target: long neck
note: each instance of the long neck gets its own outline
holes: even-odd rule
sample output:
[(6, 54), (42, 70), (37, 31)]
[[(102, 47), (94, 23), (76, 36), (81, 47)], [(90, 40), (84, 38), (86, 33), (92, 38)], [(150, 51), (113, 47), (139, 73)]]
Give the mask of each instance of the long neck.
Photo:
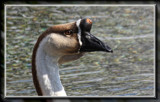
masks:
[(46, 43), (45, 39), (48, 39), (46, 38), (43, 40), (42, 40), (37, 49), (35, 61), (36, 70), (36, 74), (37, 80), (39, 84), (43, 96), (66, 96), (66, 94), (62, 85), (61, 80), (60, 82), (59, 69), (57, 63), (57, 59), (59, 58), (55, 56), (51, 56), (47, 54), (44, 50), (45, 43)]

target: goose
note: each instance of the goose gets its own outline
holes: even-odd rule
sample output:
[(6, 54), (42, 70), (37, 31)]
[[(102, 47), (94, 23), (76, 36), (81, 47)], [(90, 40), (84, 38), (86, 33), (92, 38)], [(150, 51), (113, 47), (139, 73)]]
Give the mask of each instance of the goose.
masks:
[(106, 45), (100, 40), (90, 33), (91, 27), (92, 27), (92, 23), (91, 19), (88, 18), (78, 19), (77, 21), (64, 24), (55, 25), (50, 27), (40, 35), (33, 49), (32, 60), (32, 73), (34, 85), (39, 96), (67, 96), (67, 95), (61, 82), (59, 72), (59, 65), (64, 63), (78, 59), (84, 55), (84, 53), (89, 52), (96, 51), (113, 52), (111, 48), (107, 45)]

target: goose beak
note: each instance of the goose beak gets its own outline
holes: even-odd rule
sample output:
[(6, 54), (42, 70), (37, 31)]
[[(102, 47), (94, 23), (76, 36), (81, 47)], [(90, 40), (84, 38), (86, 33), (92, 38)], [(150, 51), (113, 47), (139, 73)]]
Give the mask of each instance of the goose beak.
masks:
[(112, 53), (113, 51), (109, 46), (105, 44), (100, 40), (90, 33), (89, 32), (85, 32), (85, 34), (83, 35), (86, 35), (81, 38), (82, 44), (81, 49), (80, 47), (80, 52), (86, 52), (101, 51), (108, 52)]
[(111, 52), (112, 54), (113, 50), (107, 45), (106, 45), (100, 40), (90, 33), (91, 28), (92, 26), (92, 22), (91, 20), (87, 18), (88, 19), (84, 19), (80, 20), (81, 35), (81, 40), (82, 44), (80, 50), (80, 52), (85, 52), (100, 51)]

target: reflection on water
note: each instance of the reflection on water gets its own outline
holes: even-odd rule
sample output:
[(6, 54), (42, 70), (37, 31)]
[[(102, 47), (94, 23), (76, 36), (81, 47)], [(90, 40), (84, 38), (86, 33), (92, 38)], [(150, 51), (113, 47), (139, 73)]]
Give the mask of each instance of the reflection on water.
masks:
[(7, 84), (6, 86), (7, 96), (37, 96), (32, 80), (31, 69), (31, 58), (33, 47), (39, 35), (44, 31), (50, 26), (57, 24), (72, 22), (77, 20), (81, 17), (89, 18), (93, 20), (93, 25), (91, 33), (96, 36), (104, 42), (107, 42), (109, 46), (113, 47), (114, 53), (96, 52), (86, 53), (83, 57), (76, 61), (65, 64), (60, 66), (60, 73), (62, 81), (68, 96), (154, 96), (154, 39), (153, 6), (146, 6), (140, 7), (136, 6), (130, 7), (132, 6), (117, 6), (113, 7), (109, 6), (103, 7), (94, 6), (90, 7), (50, 7), (24, 7), (19, 6), (19, 7), (12, 6), (7, 8), (7, 45), (6, 43), (7, 50), (6, 59), (7, 69), (6, 67)]

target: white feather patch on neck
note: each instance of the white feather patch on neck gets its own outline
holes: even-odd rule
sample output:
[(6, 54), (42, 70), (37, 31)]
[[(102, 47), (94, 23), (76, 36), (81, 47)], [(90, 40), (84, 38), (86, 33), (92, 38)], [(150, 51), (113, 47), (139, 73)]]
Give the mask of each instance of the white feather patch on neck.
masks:
[[(44, 47), (48, 41), (49, 37), (50, 36), (46, 36), (40, 43), (38, 49), (37, 48), (36, 61), (36, 65), (37, 75), (41, 89), (44, 96), (66, 96), (66, 92), (65, 92), (60, 79), (59, 70), (57, 63), (58, 57), (56, 56), (50, 56), (45, 52)], [(46, 50), (50, 50), (49, 48)]]
[(81, 20), (80, 18), (77, 22), (76, 20), (76, 24), (78, 28), (78, 38), (80, 46), (82, 46), (81, 35), (81, 31), (80, 24)]

